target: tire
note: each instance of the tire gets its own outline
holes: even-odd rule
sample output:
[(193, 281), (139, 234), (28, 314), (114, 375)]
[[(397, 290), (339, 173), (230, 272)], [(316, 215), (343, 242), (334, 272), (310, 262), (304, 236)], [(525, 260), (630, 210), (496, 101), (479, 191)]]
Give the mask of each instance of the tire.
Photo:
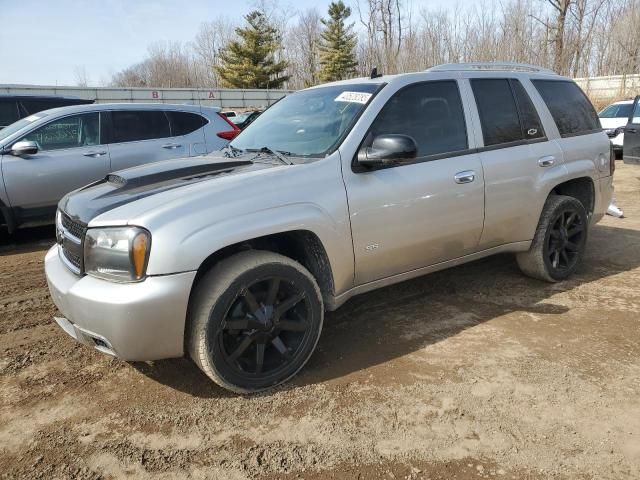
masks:
[(285, 382), (295, 375), (310, 358), (319, 340), (324, 318), (324, 308), (320, 290), (314, 278), (307, 269), (290, 258), (272, 252), (251, 250), (236, 254), (222, 261), (209, 271), (198, 284), (192, 298), (186, 336), (189, 355), (204, 373), (222, 387), (237, 393), (249, 393), (267, 389)]
[(537, 279), (549, 282), (556, 282), (566, 279), (575, 272), (583, 257), (586, 244), (588, 229), (588, 216), (581, 202), (572, 197), (557, 195), (550, 195), (546, 201), (530, 248), (527, 252), (518, 253), (516, 257), (519, 267), (524, 274)]

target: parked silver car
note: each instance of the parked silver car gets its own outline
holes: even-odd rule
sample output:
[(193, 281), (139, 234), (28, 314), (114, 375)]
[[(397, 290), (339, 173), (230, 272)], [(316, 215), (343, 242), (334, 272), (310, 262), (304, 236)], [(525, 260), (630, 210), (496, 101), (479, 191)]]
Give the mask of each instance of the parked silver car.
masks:
[(101, 351), (128, 360), (149, 360), (189, 355), (212, 380), (235, 392), (251, 392), (282, 383), (297, 373), (309, 359), (320, 336), (325, 310), (334, 310), (354, 295), (496, 253), (514, 252), (523, 273), (545, 281), (562, 281), (574, 272), (582, 259), (590, 225), (600, 221), (611, 200), (613, 167), (609, 141), (589, 100), (574, 82), (547, 70), (521, 65), (467, 64), (436, 67), (426, 72), (356, 79), (323, 85), (289, 95), (264, 112), (220, 154), (203, 159), (169, 161), (122, 171), (69, 195), (60, 202), (57, 221), (58, 243), (46, 254), (45, 269), (52, 298), (64, 316), (56, 321), (74, 338)]
[(240, 130), (219, 113), (219, 109), (184, 105), (152, 104), (91, 104), (50, 109), (24, 118), (0, 131), (0, 226), (5, 223), (11, 233), (16, 227), (44, 223), (53, 223), (57, 203), (67, 193), (94, 181), (102, 179), (110, 172), (157, 161), (204, 154), (220, 149), (238, 134)]

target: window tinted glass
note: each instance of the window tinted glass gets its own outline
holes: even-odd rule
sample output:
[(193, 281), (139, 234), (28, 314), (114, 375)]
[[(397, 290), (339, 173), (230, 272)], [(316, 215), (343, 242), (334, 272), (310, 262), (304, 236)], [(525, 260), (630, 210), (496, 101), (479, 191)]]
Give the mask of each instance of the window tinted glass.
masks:
[(8, 126), (18, 120), (18, 114), (17, 105), (15, 101), (0, 101), (0, 127)]
[(63, 100), (20, 100), (22, 105), (29, 114), (33, 114), (42, 111), (50, 109), (55, 108), (72, 105), (75, 103), (73, 102), (67, 102)]
[(604, 110), (599, 113), (599, 118), (627, 118), (630, 116), (632, 109), (633, 104), (630, 103), (626, 104), (616, 104), (608, 106)]
[(472, 79), (471, 83), (479, 113), (485, 146), (489, 146), (522, 140), (522, 131), (516, 105), (508, 79)]
[(634, 104), (633, 115), (631, 119), (631, 123), (634, 124), (640, 124), (640, 102)]
[(40, 150), (51, 150), (96, 145), (100, 143), (99, 115), (97, 112), (65, 117), (51, 122), (26, 135), (21, 140), (35, 141), (38, 145)]
[(411, 136), (417, 143), (419, 157), (463, 150), (467, 149), (467, 140), (465, 120), (460, 95), (455, 81), (435, 81), (417, 84), (407, 87), (397, 93), (387, 102), (374, 122), (370, 130), (370, 142), (376, 136), (386, 134), (399, 134)]
[(574, 82), (566, 81), (540, 80), (533, 80), (532, 82), (542, 96), (554, 119), (561, 135), (563, 136), (592, 131), (601, 128), (599, 119), (593, 107), (583, 92)]
[(519, 80), (512, 79), (511, 83), (519, 110), (524, 139), (530, 139), (541, 138), (545, 136), (542, 125), (536, 110), (529, 96)]
[(112, 111), (113, 137), (113, 143), (127, 142), (170, 137), (170, 128), (168, 119), (163, 111), (144, 111), (124, 110), (124, 111)]
[(171, 125), (171, 136), (179, 136), (188, 134), (200, 128), (206, 124), (207, 120), (198, 114), (186, 112), (167, 111), (166, 112), (170, 119)]

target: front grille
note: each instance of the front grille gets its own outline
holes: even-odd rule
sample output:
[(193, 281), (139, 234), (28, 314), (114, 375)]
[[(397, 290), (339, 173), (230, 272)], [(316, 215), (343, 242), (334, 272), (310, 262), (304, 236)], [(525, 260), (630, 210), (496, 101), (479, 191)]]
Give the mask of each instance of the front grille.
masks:
[(70, 217), (64, 213), (62, 213), (61, 218), (62, 226), (72, 235), (78, 239), (82, 239), (87, 228), (81, 223), (74, 220)]
[(72, 252), (68, 247), (63, 244), (62, 249), (63, 254), (68, 261), (75, 267), (80, 270), (82, 261), (81, 257), (77, 254)]
[(84, 224), (71, 218), (66, 214), (60, 211), (60, 227), (57, 237), (61, 252), (68, 267), (76, 273), (83, 273), (83, 244), (84, 238), (87, 228)]

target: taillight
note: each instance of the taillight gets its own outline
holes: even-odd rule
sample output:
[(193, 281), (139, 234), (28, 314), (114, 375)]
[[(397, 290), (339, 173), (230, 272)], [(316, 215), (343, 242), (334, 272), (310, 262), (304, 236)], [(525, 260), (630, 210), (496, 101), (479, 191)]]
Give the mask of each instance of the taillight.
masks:
[(610, 161), (609, 165), (610, 169), (610, 175), (613, 175), (615, 171), (616, 166), (615, 165), (615, 154), (612, 143), (611, 145), (610, 143)]
[(234, 124), (225, 116), (220, 113), (217, 114), (227, 123), (231, 126), (232, 130), (223, 131), (216, 133), (217, 136), (226, 140), (232, 140), (240, 133), (240, 129)]

